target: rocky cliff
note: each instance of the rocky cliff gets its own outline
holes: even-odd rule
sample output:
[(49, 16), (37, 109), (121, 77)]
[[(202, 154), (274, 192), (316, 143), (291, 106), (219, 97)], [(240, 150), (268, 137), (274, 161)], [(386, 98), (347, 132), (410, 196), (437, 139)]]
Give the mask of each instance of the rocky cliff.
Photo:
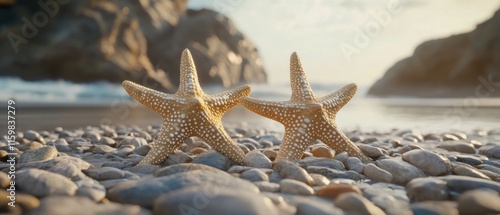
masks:
[(240, 32), (228, 18), (216, 12), (207, 10), (197, 11), (186, 10), (186, 0), (122, 0), (118, 1), (104, 0), (43, 0), (39, 1), (19, 0), (13, 5), (0, 7), (0, 69), (0, 76), (17, 76), (27, 80), (62, 79), (77, 82), (90, 82), (102, 80), (113, 82), (120, 82), (125, 79), (156, 88), (165, 88), (170, 91), (174, 91), (179, 81), (179, 66), (181, 51), (186, 48), (190, 48), (198, 69), (201, 84), (222, 84), (226, 87), (248, 82), (266, 82), (266, 74), (255, 46)]
[(383, 77), (370, 88), (369, 94), (379, 96), (402, 96), (425, 97), (496, 97), (500, 96), (500, 9), (492, 18), (478, 25), (474, 31), (441, 39), (425, 42), (417, 47), (413, 55), (400, 61), (387, 71)]

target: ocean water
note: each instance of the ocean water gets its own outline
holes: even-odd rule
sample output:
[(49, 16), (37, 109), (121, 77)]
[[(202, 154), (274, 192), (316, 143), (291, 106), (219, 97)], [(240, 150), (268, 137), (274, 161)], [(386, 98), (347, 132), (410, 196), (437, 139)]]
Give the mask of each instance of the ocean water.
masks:
[[(88, 125), (95, 126), (102, 124), (124, 124), (142, 126), (160, 124), (161, 120), (154, 112), (146, 108), (129, 97), (119, 84), (113, 84), (102, 82), (87, 84), (76, 84), (64, 81), (26, 82), (16, 78), (0, 78), (0, 85), (3, 89), (0, 93), (0, 105), (7, 107), (7, 99), (15, 99), (17, 126), (20, 131), (29, 129), (44, 130), (50, 130), (59, 126), (70, 129), (80, 128)], [(337, 124), (342, 129), (349, 130), (378, 131), (382, 132), (394, 129), (417, 129), (427, 132), (434, 132), (438, 133), (452, 130), (467, 131), (474, 129), (483, 129), (487, 130), (500, 128), (500, 98), (480, 99), (473, 98), (461, 99), (429, 99), (407, 98), (376, 98), (365, 95), (369, 86), (360, 85), (356, 96), (337, 114)], [(235, 126), (246, 126), (283, 131), (283, 125), (255, 114), (238, 105), (224, 116), (223, 121), (226, 125)], [(290, 86), (286, 84), (273, 84), (269, 85), (252, 85), (252, 92), (250, 96), (264, 100), (285, 101), (289, 99), (291, 94)], [(343, 84), (323, 84), (311, 83), (311, 87), (317, 96), (323, 96), (333, 92), (343, 86)], [(216, 87), (204, 86), (204, 91), (210, 94), (223, 91), (223, 87)], [(7, 126), (0, 126), (0, 132), (4, 132)], [(0, 124), (6, 125), (4, 116)]]

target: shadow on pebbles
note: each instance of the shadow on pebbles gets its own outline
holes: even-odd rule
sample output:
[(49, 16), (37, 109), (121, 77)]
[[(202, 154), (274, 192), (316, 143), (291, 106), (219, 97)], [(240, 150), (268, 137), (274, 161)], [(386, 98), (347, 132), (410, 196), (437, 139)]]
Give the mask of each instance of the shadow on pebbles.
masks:
[[(154, 214), (281, 214), (285, 215), (320, 214), (451, 214), (500, 214), (500, 130), (438, 133), (424, 133), (414, 130), (393, 130), (386, 133), (354, 131), (345, 133), (365, 154), (373, 159), (373, 163), (362, 163), (358, 158), (350, 157), (344, 152), (336, 152), (320, 141), (313, 142), (307, 149), (301, 160), (273, 162), (281, 144), (282, 133), (266, 130), (239, 127), (227, 129), (231, 137), (246, 154), (243, 165), (237, 165), (223, 155), (215, 151), (202, 139), (195, 137), (190, 138), (160, 166), (147, 165), (136, 166), (151, 149), (160, 128), (154, 125), (145, 128), (118, 126), (114, 127), (102, 126), (70, 130), (57, 128), (53, 131), (27, 131), (16, 134), (16, 156), (8, 155), (9, 149), (7, 140), (0, 140), (0, 213), (13, 214), (117, 214), (143, 215)], [(17, 161), (15, 167), (8, 164), (13, 158)], [(15, 180), (11, 180), (12, 172), (15, 168)], [(13, 200), (16, 207), (8, 206)], [(15, 192), (15, 198), (8, 196)]]

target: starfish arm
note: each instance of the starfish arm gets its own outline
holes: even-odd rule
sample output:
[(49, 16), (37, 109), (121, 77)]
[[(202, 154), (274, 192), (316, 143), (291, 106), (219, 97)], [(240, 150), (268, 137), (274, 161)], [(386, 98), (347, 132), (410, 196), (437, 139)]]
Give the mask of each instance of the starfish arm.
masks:
[(170, 103), (167, 105), (173, 106), (177, 103), (177, 99), (174, 98), (173, 95), (160, 92), (140, 85), (130, 81), (124, 81), (122, 84), (123, 87), (130, 96), (142, 104), (153, 110), (158, 113), (163, 112), (165, 107), (164, 103)]
[(197, 71), (191, 54), (189, 50), (185, 49), (182, 53), (181, 59), (180, 70), (180, 82), (179, 87), (176, 94), (182, 96), (200, 96), (206, 94), (202, 90), (198, 80)]
[(223, 127), (221, 122), (215, 122), (208, 120), (201, 124), (200, 129), (196, 129), (194, 135), (199, 137), (203, 139), (217, 151), (222, 154), (226, 156), (239, 165), (243, 164), (244, 153), (239, 147), (236, 143), (234, 143), (230, 137), (226, 132)]
[(350, 139), (346, 137), (344, 133), (336, 128), (334, 125), (329, 126), (329, 128), (325, 129), (325, 132), (318, 136), (318, 139), (325, 143), (325, 144), (338, 153), (343, 152), (347, 152), (349, 156), (354, 156), (360, 158), (364, 162), (374, 162), (362, 152)]
[(251, 86), (245, 85), (225, 92), (213, 95), (205, 99), (205, 101), (208, 105), (212, 111), (213, 114), (222, 117), (223, 114), (232, 108), (236, 105), (239, 104), (242, 98), (248, 96), (251, 90)]
[(191, 131), (190, 128), (182, 126), (176, 123), (170, 124), (172, 123), (167, 124), (167, 120), (166, 119), (161, 130), (158, 138), (152, 146), (152, 148), (146, 156), (140, 161), (139, 165), (147, 164), (158, 165), (164, 162), (169, 155), (174, 153), (176, 149), (180, 147), (191, 135)]
[(328, 113), (330, 119), (333, 119), (335, 115), (344, 105), (348, 103), (355, 94), (357, 90), (357, 85), (353, 83), (352, 83), (343, 87), (335, 92), (331, 94), (321, 98), (320, 101), (324, 108)]
[(290, 61), (290, 80), (292, 91), (291, 101), (312, 101), (310, 100), (316, 101), (317, 99), (314, 94), (308, 82), (299, 57), (295, 51), (291, 56)]
[(303, 154), (310, 143), (315, 140), (307, 133), (306, 129), (297, 126), (293, 126), (295, 127), (290, 127), (285, 129), (284, 137), (277, 156), (275, 162), (282, 160), (288, 160), (292, 161), (301, 159)]
[(241, 104), (251, 111), (268, 118), (279, 122), (282, 123), (286, 120), (284, 115), (288, 115), (290, 111), (288, 110), (286, 102), (278, 102), (266, 101), (253, 98), (249, 97), (244, 97), (246, 98), (241, 99)]

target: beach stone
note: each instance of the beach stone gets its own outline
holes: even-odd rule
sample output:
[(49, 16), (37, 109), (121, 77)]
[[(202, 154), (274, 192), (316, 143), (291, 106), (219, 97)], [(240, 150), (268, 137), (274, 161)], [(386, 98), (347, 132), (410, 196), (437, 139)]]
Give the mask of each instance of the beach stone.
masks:
[(349, 154), (348, 156), (347, 152), (343, 152), (336, 154), (336, 156), (334, 158), (334, 159), (339, 161), (344, 164), (345, 167), (348, 157), (349, 159)]
[(16, 184), (20, 189), (29, 194), (39, 197), (43, 197), (51, 195), (67, 195), (71, 196), (74, 195), (77, 189), (77, 185), (67, 178), (63, 176), (50, 172), (44, 170), (34, 169), (27, 169), (23, 170), (17, 171), (16, 180)]
[(467, 176), (471, 177), (480, 178), (488, 180), (490, 180), (490, 178), (469, 165), (463, 164), (457, 164), (453, 165), (453, 172), (457, 175)]
[(82, 214), (96, 214), (133, 215), (146, 214), (139, 206), (133, 205), (127, 205), (119, 204), (111, 202), (100, 204), (96, 203), (85, 197), (73, 197), (55, 196), (51, 196), (42, 199), (39, 207), (33, 210), (28, 213), (30, 215), (46, 215), (51, 214), (56, 215), (61, 214), (77, 214), (79, 211)]
[(304, 183), (308, 185), (310, 185), (315, 184), (313, 180), (306, 170), (305, 170), (296, 164), (290, 161), (284, 160), (280, 160), (280, 161), (274, 164), (273, 169), (281, 178), (286, 179), (291, 179), (299, 181)]
[(495, 158), (500, 159), (500, 145), (488, 144), (487, 144), (479, 148), (479, 153), (486, 156), (490, 158)]
[(361, 180), (365, 178), (364, 176), (356, 172), (351, 170), (347, 171), (343, 171), (329, 168), (326, 167), (310, 166), (308, 168), (307, 166), (307, 171), (311, 174), (320, 174), (330, 179), (336, 178), (349, 179), (356, 181)]
[(15, 166), (19, 170), (26, 168), (33, 168), (45, 170), (62, 175), (68, 178), (72, 178), (83, 174), (81, 170), (90, 168), (90, 164), (78, 158), (73, 157), (69, 156), (61, 156), (48, 160), (35, 162), (25, 163), (21, 163)]
[(160, 196), (159, 198), (154, 201), (153, 210), (153, 215), (161, 215), (165, 214), (174, 215), (183, 215), (187, 213), (192, 214), (231, 214), (254, 215), (259, 215), (278, 214), (277, 210), (269, 198), (264, 197), (257, 193), (244, 190), (239, 190), (236, 193), (234, 189), (223, 187), (219, 187), (215, 189), (207, 185), (200, 185), (202, 186), (189, 187), (171, 192)]
[(478, 165), (483, 164), (482, 160), (477, 157), (471, 155), (459, 154), (460, 155), (456, 155), (457, 161), (468, 164), (473, 166), (477, 166)]
[(139, 174), (143, 174), (147, 175), (152, 174), (157, 171), (160, 167), (156, 165), (146, 164), (141, 164), (143, 165), (139, 165), (133, 166), (129, 168), (125, 169), (133, 173)]
[(123, 169), (127, 167), (130, 167), (130, 165), (123, 163), (125, 162), (117, 161), (109, 161), (104, 163), (100, 166), (103, 167), (111, 167), (119, 169)]
[(231, 165), (232, 165), (232, 161), (227, 157), (216, 151), (211, 151), (207, 152), (197, 156), (191, 163), (195, 163), (207, 165), (224, 171), (228, 170)]
[(328, 203), (321, 201), (316, 201), (310, 200), (312, 201), (303, 201), (299, 203), (296, 207), (296, 211), (295, 215), (344, 215), (345, 213), (340, 209), (334, 206), (330, 203)]
[(311, 152), (312, 153), (314, 157), (319, 157), (333, 159), (335, 155), (335, 151), (331, 149), (327, 146), (322, 144), (319, 144), (312, 147)]
[(345, 167), (343, 163), (339, 161), (334, 159), (322, 158), (309, 157), (304, 159), (303, 159), (298, 162), (298, 165), (304, 168), (311, 166), (325, 167), (340, 170), (345, 170)]
[(337, 197), (334, 202), (335, 206), (341, 209), (345, 212), (351, 213), (378, 215), (386, 215), (383, 211), (361, 195), (354, 193), (346, 193)]
[(33, 141), (29, 143), (16, 145), (16, 148), (21, 151), (32, 150), (42, 148), (44, 147), (44, 145), (36, 141)]
[(387, 194), (379, 194), (379, 195), (372, 197), (370, 200), (373, 204), (380, 208), (388, 215), (413, 215), (412, 211), (411, 211), (408, 203), (402, 200), (398, 199), (397, 200), (394, 196)]
[[(195, 155), (202, 154), (208, 151), (207, 149), (199, 147), (195, 147), (197, 148), (193, 148), (189, 150), (189, 154), (190, 153)], [(245, 147), (246, 149), (246, 146)]]
[(153, 204), (153, 200), (162, 194), (188, 187), (200, 185), (205, 185), (209, 186), (213, 189), (221, 188), (225, 187), (229, 189), (241, 191), (256, 192), (254, 193), (260, 192), (258, 188), (250, 182), (234, 177), (222, 171), (216, 172), (205, 170), (194, 170), (187, 172), (183, 172), (171, 175), (161, 177), (149, 178), (138, 181), (133, 181), (120, 184), (112, 188), (108, 192), (108, 198), (113, 201), (123, 203), (135, 204), (147, 207), (151, 207)]
[(134, 153), (142, 156), (146, 156), (148, 154), (152, 147), (151, 145), (144, 145), (142, 146), (136, 147), (133, 152)]
[(480, 189), (489, 189), (493, 190), (497, 192), (500, 192), (500, 183), (478, 178), (474, 178), (465, 176), (447, 175), (449, 176), (442, 176), (438, 178), (447, 182), (448, 189), (453, 192), (462, 193), (469, 190)]
[(265, 155), (261, 152), (257, 150), (252, 150), (254, 151), (251, 151), (245, 155), (244, 160), (245, 165), (252, 167), (259, 168), (268, 168), (268, 169), (272, 168), (272, 163), (270, 159)]
[(411, 180), (415, 178), (424, 177), (426, 176), (421, 170), (414, 166), (406, 162), (405, 162), (400, 158), (390, 158), (392, 159), (388, 159), (378, 160), (376, 161), (376, 165), (382, 169), (391, 173), (393, 177), (393, 178), (392, 182), (398, 184), (406, 184)]
[(458, 203), (458, 208), (460, 215), (465, 215), (488, 214), (500, 214), (500, 198), (499, 193), (491, 190), (472, 190), (464, 193), (459, 196), (457, 201)]
[(44, 139), (37, 131), (29, 130), (22, 133), (24, 134), (24, 138), (31, 141), (35, 141), (39, 142), (43, 144), (45, 144), (45, 140)]
[(430, 133), (431, 134), (427, 134), (424, 136), (424, 140), (429, 140), (440, 141), (438, 142), (442, 141), (442, 140), (441, 136), (436, 134)]
[(435, 147), (445, 149), (449, 151), (453, 151), (458, 152), (469, 154), (475, 154), (476, 152), (475, 148), (474, 147), (471, 143), (468, 143), (460, 141), (449, 141), (445, 142), (442, 142)]
[(389, 183), (390, 182), (393, 180), (393, 177), (391, 173), (379, 167), (372, 163), (368, 163), (363, 169), (363, 174), (367, 176), (369, 178), (376, 181)]
[(313, 189), (303, 182), (291, 179), (284, 179), (279, 182), (280, 187), (280, 192), (284, 193), (302, 195), (313, 195), (314, 193)]
[(264, 140), (272, 142), (274, 146), (278, 145), (281, 145), (282, 141), (279, 139), (274, 135), (264, 135), (258, 140), (260, 141)]
[(273, 150), (267, 149), (265, 149), (262, 153), (272, 161), (276, 159), (277, 155), (277, 152)]
[(361, 145), (360, 150), (367, 156), (373, 158), (377, 158), (386, 154), (388, 153), (384, 150), (380, 149), (380, 148), (368, 145)]
[(457, 136), (450, 134), (443, 134), (441, 137), (442, 140), (445, 141), (456, 141), (460, 140)]
[(338, 184), (332, 183), (319, 189), (316, 193), (317, 196), (329, 198), (334, 199), (343, 194), (348, 193), (355, 193), (360, 194), (362, 193), (360, 189), (356, 185), (346, 184)]
[(189, 163), (193, 161), (193, 158), (187, 154), (179, 150), (178, 150), (173, 154), (169, 155), (163, 164), (163, 166), (167, 166), (184, 163)]
[(260, 140), (259, 143), (262, 147), (263, 148), (269, 148), (273, 147), (273, 143), (271, 141), (265, 140)]
[(121, 158), (125, 158), (126, 157), (130, 154), (134, 152), (132, 151), (136, 148), (130, 147), (125, 147), (121, 148), (115, 151), (113, 154)]
[(90, 179), (82, 179), (84, 180), (79, 180), (74, 183), (78, 186), (78, 188), (75, 194), (77, 196), (79, 196), (86, 197), (96, 202), (100, 201), (105, 197), (106, 193), (106, 188), (97, 181)]
[(444, 156), (440, 155), (436, 153), (425, 150), (419, 150), (417, 149), (404, 153), (402, 157), (404, 161), (405, 161), (417, 167), (425, 173), (429, 175), (436, 176), (445, 175), (451, 171), (451, 162)]
[(426, 178), (417, 178), (412, 180), (406, 185), (406, 189), (409, 199), (414, 202), (429, 201), (442, 201), (448, 199), (448, 189), (447, 184), (445, 181), (435, 178), (428, 177)]
[(493, 166), (493, 165), (486, 164), (483, 164), (476, 166), (477, 168), (487, 170), (493, 172), (497, 174), (500, 174), (500, 168), (498, 167)]
[(102, 180), (117, 179), (125, 177), (125, 172), (119, 169), (111, 167), (101, 167), (103, 168), (93, 169), (89, 169), (81, 171), (83, 172), (88, 176), (92, 178), (100, 181)]
[(325, 186), (329, 184), (330, 182), (326, 177), (320, 174), (309, 174), (313, 180), (314, 182), (314, 186)]
[(116, 149), (110, 146), (106, 145), (94, 145), (93, 149), (92, 150), (93, 153), (96, 154), (103, 154), (110, 153), (116, 151)]
[(10, 182), (10, 181), (9, 177), (7, 173), (3, 172), (0, 171), (0, 186), (3, 188), (7, 188), (9, 186)]
[(42, 147), (42, 148), (26, 150), (26, 151), (22, 153), (20, 158), (19, 163), (27, 163), (40, 161), (49, 160), (53, 158), (57, 157), (58, 152), (55, 148), (51, 146), (46, 146), (48, 147)]
[(268, 175), (261, 170), (256, 168), (252, 168), (252, 169), (245, 171), (244, 172), (240, 174), (240, 178), (253, 182), (258, 181), (269, 181), (269, 179)]
[(458, 215), (459, 213), (457, 209), (457, 205), (455, 202), (449, 201), (429, 201), (425, 202), (421, 202), (417, 203), (411, 205), (412, 212), (416, 215)]
[(95, 144), (96, 143), (101, 139), (101, 135), (97, 132), (92, 130), (90, 131), (86, 131), (82, 134), (82, 138), (85, 138), (90, 140), (90, 142)]
[(165, 167), (159, 169), (153, 174), (155, 177), (159, 177), (171, 175), (178, 173), (189, 172), (189, 171), (198, 170), (203, 170), (210, 171), (216, 173), (218, 173), (222, 171), (218, 169), (213, 167), (202, 164), (188, 163), (180, 163), (182, 164), (177, 164)]
[(359, 158), (355, 157), (349, 157), (347, 160), (347, 166), (349, 170), (352, 170), (358, 173), (362, 173), (365, 166)]
[(257, 186), (261, 192), (278, 192), (280, 190), (280, 186), (279, 184), (267, 181), (255, 181), (257, 182), (253, 182), (255, 186)]
[(116, 145), (116, 141), (112, 138), (105, 136), (102, 137), (95, 143), (98, 144), (111, 146), (115, 146)]
[(245, 171), (252, 169), (252, 167), (246, 166), (234, 165), (232, 166), (225, 172), (230, 173), (235, 173), (240, 174)]

